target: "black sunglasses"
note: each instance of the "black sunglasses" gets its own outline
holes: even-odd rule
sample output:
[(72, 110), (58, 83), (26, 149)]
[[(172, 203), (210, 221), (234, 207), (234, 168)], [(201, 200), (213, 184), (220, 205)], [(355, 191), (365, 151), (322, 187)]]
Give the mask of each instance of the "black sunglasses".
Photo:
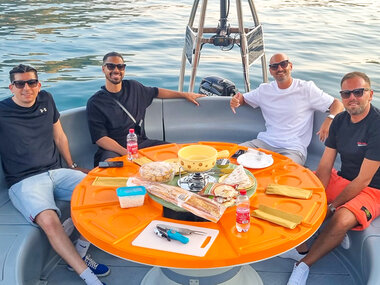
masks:
[(364, 91), (368, 91), (372, 89), (366, 88), (356, 88), (358, 89), (348, 90), (344, 90), (340, 91), (340, 94), (343, 99), (348, 99), (351, 95), (351, 93), (357, 98), (363, 97)]
[(23, 80), (13, 81), (12, 83), (15, 87), (19, 89), (23, 89), (25, 86), (25, 84), (28, 84), (29, 87), (33, 88), (37, 86), (39, 81), (37, 80), (39, 79), (30, 79), (32, 80), (22, 81)]
[(287, 67), (289, 63), (289, 60), (285, 60), (283, 61), (282, 61), (278, 63), (269, 64), (270, 69), (275, 70), (277, 70), (280, 65), (283, 69)]
[(114, 70), (116, 67), (121, 71), (125, 70), (126, 64), (116, 64), (110, 63), (106, 63), (102, 66), (106, 66), (108, 70), (109, 69), (110, 70)]

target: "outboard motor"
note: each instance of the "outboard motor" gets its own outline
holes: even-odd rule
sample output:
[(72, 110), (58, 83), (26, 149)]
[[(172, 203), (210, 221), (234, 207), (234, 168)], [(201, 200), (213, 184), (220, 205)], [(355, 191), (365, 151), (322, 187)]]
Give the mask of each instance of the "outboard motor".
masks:
[(234, 83), (226, 79), (221, 78), (217, 76), (210, 76), (202, 79), (199, 89), (199, 94), (203, 94), (209, 96), (234, 96), (238, 91)]

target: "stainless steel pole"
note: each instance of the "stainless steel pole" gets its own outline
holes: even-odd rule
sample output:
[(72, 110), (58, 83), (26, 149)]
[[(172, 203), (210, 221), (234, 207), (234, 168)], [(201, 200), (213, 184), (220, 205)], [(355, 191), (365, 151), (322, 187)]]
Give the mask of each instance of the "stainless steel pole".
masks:
[(194, 91), (194, 87), (197, 69), (199, 63), (200, 55), (200, 49), (203, 35), (203, 31), (205, 19), (205, 15), (207, 6), (207, 0), (203, 0), (200, 17), (196, 40), (195, 51), (192, 65), (192, 69), (189, 86), (189, 92), (193, 92)]
[(247, 39), (246, 34), (244, 29), (243, 18), (243, 14), (242, 9), (241, 0), (236, 0), (236, 4), (238, 20), (240, 39), (240, 44), (242, 63), (243, 70), (243, 74), (245, 86), (245, 91), (248, 92), (250, 91), (249, 72), (249, 67), (248, 50)]
[[(183, 92), (184, 78), (186, 66), (186, 42), (185, 42), (182, 54), (181, 65), (179, 81), (178, 90), (179, 91)], [(194, 0), (193, 7), (192, 5), (192, 10), (190, 14), (188, 25), (192, 30), (196, 13), (199, 4), (199, 0)]]

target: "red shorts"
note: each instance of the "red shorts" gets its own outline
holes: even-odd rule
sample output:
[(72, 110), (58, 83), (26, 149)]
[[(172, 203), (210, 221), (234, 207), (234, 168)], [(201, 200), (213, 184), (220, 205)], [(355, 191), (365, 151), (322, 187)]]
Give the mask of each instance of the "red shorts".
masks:
[[(338, 209), (344, 207), (351, 211), (355, 215), (358, 222), (359, 226), (354, 227), (353, 230), (363, 230), (368, 227), (371, 222), (380, 214), (380, 190), (375, 188), (370, 187), (366, 187), (355, 197), (349, 201), (342, 205), (337, 208)], [(327, 202), (329, 203), (333, 202), (336, 198), (345, 188), (351, 181), (348, 180), (338, 175), (336, 170), (332, 169), (331, 175), (329, 183), (326, 189)]]

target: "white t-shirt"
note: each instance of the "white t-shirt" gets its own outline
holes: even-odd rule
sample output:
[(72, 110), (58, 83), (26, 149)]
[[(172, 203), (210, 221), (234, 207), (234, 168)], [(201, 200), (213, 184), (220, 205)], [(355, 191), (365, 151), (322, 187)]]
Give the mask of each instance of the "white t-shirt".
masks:
[(274, 147), (300, 151), (306, 158), (307, 152), (307, 148), (312, 138), (314, 111), (317, 110), (323, 112), (327, 111), (334, 99), (334, 98), (321, 90), (311, 81), (306, 81), (298, 79), (293, 79), (292, 85), (286, 89), (279, 89), (276, 80), (269, 83), (264, 83), (254, 90), (243, 95), (245, 102), (254, 108), (260, 107), (265, 121), (266, 131), (258, 134), (257, 138)]

